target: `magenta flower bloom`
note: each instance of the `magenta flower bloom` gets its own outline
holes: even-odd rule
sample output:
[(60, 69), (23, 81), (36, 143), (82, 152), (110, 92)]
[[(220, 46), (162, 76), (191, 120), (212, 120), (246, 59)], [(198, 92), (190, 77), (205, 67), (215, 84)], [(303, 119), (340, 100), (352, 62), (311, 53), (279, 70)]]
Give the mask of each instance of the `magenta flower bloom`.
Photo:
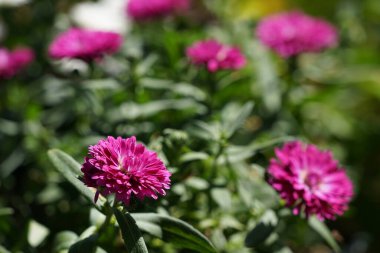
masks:
[(68, 58), (75, 58), (84, 60), (88, 61), (100, 58), (106, 54), (112, 54), (118, 51), (122, 44), (123, 39), (121, 35), (117, 33), (112, 32), (96, 31), (76, 28), (72, 28), (67, 31), (59, 35), (51, 44), (49, 48), (49, 55), (53, 58), (57, 59)]
[(337, 32), (334, 26), (323, 20), (312, 17), (302, 13), (303, 12), (289, 12), (274, 15), (266, 18), (259, 23), (256, 32), (259, 39), (263, 44), (277, 52), (282, 57), (286, 58), (307, 52), (318, 52), (324, 49), (332, 47), (337, 44), (338, 38)]
[(129, 0), (126, 9), (127, 15), (135, 20), (143, 21), (166, 16), (176, 13), (180, 12), (185, 11), (189, 8), (190, 4), (190, 0)]
[(335, 219), (335, 216), (343, 214), (348, 207), (348, 204), (353, 195), (353, 186), (344, 169), (339, 166), (338, 161), (335, 161), (330, 151), (320, 151), (316, 146), (304, 144), (298, 141), (285, 144), (281, 149), (275, 149), (277, 159), (271, 159), (268, 171), (270, 176), (269, 182), (272, 186), (286, 202), (288, 206), (293, 207), (293, 212), (296, 216), (304, 210), (306, 216), (315, 215), (320, 219)]
[(27, 48), (22, 48), (16, 49), (13, 51), (9, 51), (8, 49), (4, 48), (0, 48), (0, 78), (11, 78), (28, 65), (34, 60), (34, 55), (33, 51)]
[(226, 45), (224, 45), (215, 40), (206, 40), (204, 41), (200, 41), (195, 43), (186, 50), (187, 56), (193, 64), (198, 65), (205, 65), (210, 72), (215, 72), (219, 70), (236, 70), (241, 68), (245, 66), (246, 62), (245, 58), (237, 47), (233, 47)]
[(136, 143), (136, 137), (131, 137), (126, 139), (120, 138), (108, 137), (107, 139), (98, 141), (98, 144), (89, 147), (89, 156), (85, 158), (85, 161), (81, 169), (84, 174), (84, 182), (87, 186), (97, 188), (96, 200), (99, 193), (105, 196), (115, 193), (116, 199), (123, 202), (128, 205), (133, 196), (141, 200), (147, 197), (158, 199), (158, 194), (163, 195), (167, 193), (164, 191), (170, 188), (170, 178), (171, 174), (166, 168), (162, 161), (158, 158), (156, 153), (145, 148), (144, 145)]

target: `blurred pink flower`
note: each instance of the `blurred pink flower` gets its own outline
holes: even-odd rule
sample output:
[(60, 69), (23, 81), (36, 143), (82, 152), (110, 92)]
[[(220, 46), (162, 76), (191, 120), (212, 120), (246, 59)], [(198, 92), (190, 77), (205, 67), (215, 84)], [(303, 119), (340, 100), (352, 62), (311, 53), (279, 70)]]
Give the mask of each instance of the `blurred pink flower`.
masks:
[(275, 51), (280, 55), (285, 58), (307, 52), (318, 52), (326, 48), (332, 47), (336, 45), (338, 40), (338, 36), (335, 27), (326, 21), (309, 16), (301, 12), (293, 11), (294, 12), (282, 13), (267, 17), (258, 24), (256, 31), (257, 36), (262, 43)]
[(184, 11), (188, 9), (190, 5), (190, 0), (129, 0), (126, 9), (128, 16), (136, 20), (148, 20), (153, 18), (157, 18), (170, 15), (174, 13)]
[(101, 31), (89, 30), (76, 28), (72, 28), (67, 31), (59, 35), (51, 44), (49, 48), (49, 55), (53, 58), (57, 59), (68, 58), (76, 58), (84, 60), (92, 60), (100, 58), (106, 54), (111, 54), (117, 52), (120, 48), (122, 44), (123, 39), (121, 35), (117, 33)]
[(219, 70), (236, 70), (241, 68), (245, 66), (246, 60), (238, 48), (229, 46), (230, 45), (224, 45), (215, 40), (207, 40), (201, 41), (195, 43), (186, 50), (187, 56), (193, 64), (200, 65), (205, 65), (210, 72), (215, 72)]
[(8, 49), (4, 48), (0, 48), (0, 78), (11, 78), (28, 65), (34, 60), (34, 54), (32, 50), (27, 48), (20, 48), (16, 49), (13, 51), (9, 51)]
[(338, 166), (338, 162), (333, 157), (330, 151), (322, 151), (313, 145), (308, 145), (298, 141), (285, 144), (281, 149), (275, 149), (277, 159), (271, 159), (268, 171), (270, 176), (269, 181), (273, 188), (279, 192), (281, 197), (285, 200), (288, 206), (293, 207), (293, 213), (297, 215), (304, 211), (306, 216), (315, 215), (321, 220), (328, 219), (335, 219), (335, 215), (342, 215), (347, 208), (348, 210), (348, 204), (353, 195), (353, 186), (344, 169)]
[(136, 144), (136, 137), (131, 137), (126, 139), (120, 138), (108, 137), (107, 139), (98, 141), (98, 144), (89, 147), (89, 156), (85, 158), (85, 161), (82, 167), (82, 171), (84, 174), (84, 182), (87, 186), (97, 188), (96, 200), (99, 193), (105, 196), (110, 194), (115, 193), (116, 199), (123, 202), (128, 205), (133, 195), (142, 201), (146, 196), (157, 200), (158, 194), (165, 195), (165, 190), (170, 189), (170, 178), (171, 174), (166, 168), (162, 161), (158, 158), (156, 153), (147, 149), (141, 144)]

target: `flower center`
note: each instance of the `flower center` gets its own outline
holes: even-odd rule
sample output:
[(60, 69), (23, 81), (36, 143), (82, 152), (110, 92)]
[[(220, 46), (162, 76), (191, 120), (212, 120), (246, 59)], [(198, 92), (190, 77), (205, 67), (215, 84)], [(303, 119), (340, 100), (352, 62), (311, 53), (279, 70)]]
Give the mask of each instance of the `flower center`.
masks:
[(319, 174), (313, 172), (309, 172), (305, 170), (303, 171), (302, 171), (300, 176), (301, 176), (302, 181), (304, 182), (306, 186), (308, 186), (311, 191), (316, 190), (319, 186), (320, 185), (322, 180), (321, 179), (320, 175), (317, 175)]

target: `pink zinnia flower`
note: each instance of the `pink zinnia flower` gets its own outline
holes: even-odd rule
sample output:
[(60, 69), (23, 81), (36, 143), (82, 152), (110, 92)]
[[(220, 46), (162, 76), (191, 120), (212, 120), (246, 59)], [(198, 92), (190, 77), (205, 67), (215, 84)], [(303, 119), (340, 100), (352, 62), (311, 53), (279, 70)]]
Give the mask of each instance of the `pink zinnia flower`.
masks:
[(171, 174), (166, 168), (162, 161), (158, 158), (156, 153), (145, 148), (144, 145), (136, 143), (136, 137), (131, 137), (126, 139), (120, 138), (108, 137), (107, 139), (98, 141), (98, 144), (89, 147), (89, 156), (85, 158), (85, 161), (82, 167), (82, 171), (84, 174), (84, 182), (87, 186), (97, 188), (96, 200), (100, 192), (104, 196), (115, 193), (116, 199), (123, 202), (128, 205), (133, 196), (141, 200), (147, 197), (158, 199), (158, 194), (165, 195), (165, 190), (170, 188), (170, 178)]
[(173, 14), (177, 12), (184, 11), (188, 9), (190, 5), (190, 0), (129, 0), (126, 9), (128, 16), (136, 20), (148, 20), (161, 17), (167, 16)]
[(353, 186), (344, 169), (339, 166), (338, 161), (335, 161), (330, 151), (320, 151), (316, 146), (304, 144), (298, 141), (285, 144), (281, 149), (275, 149), (277, 159), (271, 159), (268, 171), (270, 176), (269, 183), (279, 192), (281, 197), (286, 201), (287, 205), (293, 207), (293, 213), (296, 215), (303, 211), (308, 216), (315, 215), (320, 219), (335, 219), (335, 215), (342, 215), (348, 207), (348, 204), (353, 195)]
[(120, 48), (122, 44), (122, 37), (119, 33), (100, 31), (96, 31), (76, 28), (72, 28), (67, 31), (59, 35), (52, 43), (49, 48), (49, 55), (55, 59), (70, 58), (76, 58), (84, 60), (92, 60), (100, 58), (106, 54), (111, 54), (117, 52)]
[(317, 52), (327, 48), (332, 47), (337, 44), (338, 36), (335, 27), (324, 20), (315, 18), (302, 13), (303, 12), (294, 12), (277, 14), (266, 18), (259, 23), (256, 32), (259, 39), (262, 43), (275, 51), (281, 56), (286, 58), (306, 52)]
[(0, 48), (0, 78), (8, 78), (12, 77), (32, 62), (34, 58), (34, 55), (33, 51), (27, 48), (22, 48), (16, 49), (13, 51), (8, 51), (10, 50), (4, 48)]
[(186, 52), (187, 56), (193, 64), (200, 65), (205, 65), (210, 72), (215, 72), (219, 70), (236, 70), (241, 68), (245, 66), (246, 62), (245, 58), (237, 47), (232, 47), (228, 45), (224, 45), (215, 40), (206, 40), (197, 42), (188, 48), (187, 48)]

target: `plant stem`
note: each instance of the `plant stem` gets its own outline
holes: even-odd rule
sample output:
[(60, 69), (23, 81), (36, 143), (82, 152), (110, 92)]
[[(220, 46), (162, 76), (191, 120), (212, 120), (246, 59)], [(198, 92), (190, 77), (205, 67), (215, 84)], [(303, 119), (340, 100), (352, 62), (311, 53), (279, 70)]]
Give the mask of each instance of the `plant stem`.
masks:
[[(102, 225), (99, 228), (97, 233), (100, 235), (105, 231), (111, 222), (111, 220), (113, 216), (113, 214), (111, 206), (108, 204), (107, 203), (106, 210), (106, 218)], [(116, 201), (115, 202), (116, 204)]]

